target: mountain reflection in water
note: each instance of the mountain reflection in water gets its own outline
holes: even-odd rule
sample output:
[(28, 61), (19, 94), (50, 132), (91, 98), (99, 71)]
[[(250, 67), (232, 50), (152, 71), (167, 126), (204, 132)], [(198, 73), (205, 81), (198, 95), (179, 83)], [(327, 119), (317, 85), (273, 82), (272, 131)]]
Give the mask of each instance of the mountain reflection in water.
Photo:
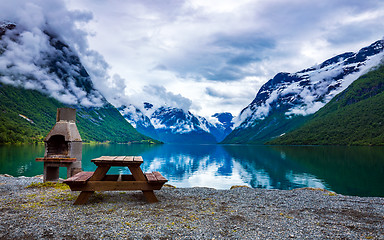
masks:
[[(254, 188), (281, 189), (287, 190), (304, 187), (324, 188), (344, 195), (373, 196), (384, 196), (384, 190), (381, 185), (384, 180), (384, 147), (351, 147), (329, 146), (262, 146), (240, 145), (176, 145), (172, 144), (156, 145), (131, 145), (121, 144), (93, 145), (83, 144), (83, 171), (93, 171), (97, 168), (90, 160), (94, 158), (107, 155), (143, 155), (144, 162), (142, 166), (143, 171), (160, 171), (169, 181), (168, 183), (177, 187), (210, 187), (220, 189), (228, 189), (234, 185), (246, 185)], [(34, 176), (43, 173), (43, 163), (33, 161), (37, 157), (41, 157), (44, 153), (44, 145), (25, 145), (17, 146), (0, 146), (0, 173), (6, 173), (16, 176)], [(120, 173), (129, 174), (128, 168), (120, 167), (113, 167), (109, 173)], [(65, 177), (65, 169), (60, 170), (61, 177)]]

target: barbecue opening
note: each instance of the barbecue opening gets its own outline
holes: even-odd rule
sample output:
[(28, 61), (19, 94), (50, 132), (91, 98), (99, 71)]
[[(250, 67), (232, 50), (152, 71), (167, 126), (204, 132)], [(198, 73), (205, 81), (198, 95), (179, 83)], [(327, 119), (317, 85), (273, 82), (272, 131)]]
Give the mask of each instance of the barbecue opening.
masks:
[(47, 156), (50, 157), (54, 157), (52, 156), (59, 157), (68, 157), (68, 149), (69, 147), (68, 142), (65, 141), (65, 137), (62, 135), (53, 135), (47, 142)]

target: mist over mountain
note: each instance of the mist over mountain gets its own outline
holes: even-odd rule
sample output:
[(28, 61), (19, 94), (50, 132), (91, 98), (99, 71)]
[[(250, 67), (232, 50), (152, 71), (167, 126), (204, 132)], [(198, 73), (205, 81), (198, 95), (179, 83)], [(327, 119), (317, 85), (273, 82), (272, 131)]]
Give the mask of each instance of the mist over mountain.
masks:
[(301, 125), (308, 120), (309, 116), (316, 112), (328, 103), (331, 99), (344, 90), (354, 81), (362, 75), (368, 72), (381, 63), (384, 55), (384, 40), (379, 40), (355, 53), (351, 52), (344, 53), (329, 59), (320, 64), (304, 70), (294, 73), (279, 73), (260, 88), (255, 98), (247, 107), (242, 110), (240, 114), (235, 120), (235, 130), (227, 136), (223, 143), (263, 143), (266, 141), (279, 136)]
[[(3, 89), (9, 91), (23, 91), (22, 89), (40, 92), (39, 98), (43, 98), (42, 102), (53, 102), (48, 100), (44, 96), (53, 98), (58, 101), (54, 105), (74, 107), (78, 109), (78, 117), (85, 120), (91, 126), (100, 127), (103, 131), (111, 127), (106, 126), (106, 114), (98, 111), (107, 107), (112, 112), (114, 108), (95, 87), (91, 77), (81, 62), (76, 52), (70, 46), (66, 44), (55, 34), (43, 29), (34, 29), (33, 31), (11, 22), (3, 22), (0, 26), (0, 83), (4, 84)], [(190, 100), (186, 99), (179, 95), (175, 95), (158, 86), (147, 86), (147, 92), (152, 92), (152, 96), (159, 95), (173, 100), (175, 106), (179, 101), (180, 107), (154, 106), (150, 103), (145, 103), (140, 109), (130, 105), (120, 108), (120, 111), (128, 121), (124, 121), (127, 126), (115, 131), (119, 134), (111, 134), (111, 139), (106, 138), (88, 134), (90, 130), (96, 131), (88, 126), (84, 128), (81, 123), (79, 128), (82, 135), (87, 136), (84, 140), (103, 141), (110, 141), (151, 140), (133, 132), (129, 122), (141, 133), (164, 142), (175, 143), (216, 143), (222, 140), (229, 132), (232, 125), (230, 124), (231, 114), (216, 115), (217, 122), (211, 123), (204, 118), (194, 115), (187, 110), (191, 104)], [(20, 121), (28, 119), (34, 122), (39, 122), (39, 116), (18, 108), (4, 122), (9, 122), (19, 114), (27, 118), (16, 118)], [(4, 142), (11, 141), (23, 141), (18, 137), (14, 138), (3, 135)], [(13, 101), (19, 101), (10, 95), (2, 102)], [(39, 126), (36, 131), (48, 128), (45, 126)], [(120, 133), (127, 137), (116, 138)], [(110, 121), (112, 128), (117, 126)], [(39, 107), (38, 111), (46, 112)], [(35, 133), (42, 137), (43, 133)], [(130, 134), (136, 137), (129, 138)], [(95, 116), (89, 113), (95, 112)], [(47, 107), (51, 111), (52, 107)]]
[(100, 92), (95, 89), (88, 73), (85, 69), (76, 53), (67, 45), (61, 41), (58, 37), (44, 29), (37, 29), (29, 30), (14, 23), (6, 22), (0, 23), (0, 38), (1, 42), (0, 47), (0, 82), (17, 87), (23, 87), (27, 89), (37, 90), (50, 96), (65, 104), (74, 105), (80, 105), (86, 107), (100, 107), (107, 103), (105, 99)]
[(46, 29), (34, 28), (30, 29), (10, 22), (1, 22), (0, 27), (0, 110), (0, 143), (31, 142), (40, 142), (54, 124), (56, 117), (56, 109), (62, 107), (69, 107), (76, 108), (79, 131), (84, 141), (113, 142), (135, 142), (152, 141), (151, 139), (137, 132), (103, 96), (99, 91), (95, 89), (91, 78), (75, 51), (55, 34)]

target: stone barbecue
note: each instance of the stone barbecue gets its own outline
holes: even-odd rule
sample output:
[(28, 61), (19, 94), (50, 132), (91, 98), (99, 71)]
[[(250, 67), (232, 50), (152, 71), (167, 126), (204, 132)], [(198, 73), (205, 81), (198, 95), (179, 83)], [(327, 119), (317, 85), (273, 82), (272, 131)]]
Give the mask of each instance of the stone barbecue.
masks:
[(44, 158), (36, 158), (36, 161), (44, 161), (44, 181), (58, 181), (59, 177), (59, 167), (67, 167), (67, 179), (77, 173), (82, 171), (81, 161), (82, 159), (82, 140), (76, 125), (76, 109), (68, 108), (59, 108), (57, 111), (56, 123), (52, 129), (44, 139), (45, 145), (45, 151)]

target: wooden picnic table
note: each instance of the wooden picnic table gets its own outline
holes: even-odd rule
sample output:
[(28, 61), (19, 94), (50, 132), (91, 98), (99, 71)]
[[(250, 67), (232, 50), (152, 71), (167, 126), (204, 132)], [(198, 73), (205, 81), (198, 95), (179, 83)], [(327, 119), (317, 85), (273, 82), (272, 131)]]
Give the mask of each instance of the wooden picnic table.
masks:
[[(141, 190), (143, 193), (147, 201), (151, 203), (158, 201), (153, 190), (160, 190), (163, 185), (167, 180), (159, 172), (143, 173), (140, 166), (143, 162), (142, 156), (103, 156), (91, 160), (98, 168), (93, 172), (81, 172), (65, 180), (64, 183), (68, 184), (72, 191), (82, 191), (74, 203), (76, 205), (85, 204), (91, 195), (96, 191), (114, 191), (137, 190)], [(107, 175), (108, 170), (113, 166), (124, 166), (128, 167), (132, 174), (130, 175)]]

